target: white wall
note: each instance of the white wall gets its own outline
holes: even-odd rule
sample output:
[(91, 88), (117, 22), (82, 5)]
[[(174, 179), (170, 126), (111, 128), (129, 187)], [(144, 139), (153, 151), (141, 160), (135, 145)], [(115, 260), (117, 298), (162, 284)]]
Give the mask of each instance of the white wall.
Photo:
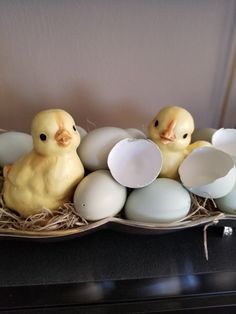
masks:
[(124, 127), (141, 127), (149, 122), (160, 108), (168, 104), (174, 104), (186, 107), (192, 112), (197, 126), (218, 126), (228, 84), (229, 71), (231, 67), (232, 41), (235, 17), (235, 0), (83, 0), (0, 0), (0, 128), (23, 130), (29, 130), (30, 121), (36, 112), (47, 107), (63, 107), (73, 115), (77, 123), (85, 127), (88, 119), (99, 125), (114, 125)]

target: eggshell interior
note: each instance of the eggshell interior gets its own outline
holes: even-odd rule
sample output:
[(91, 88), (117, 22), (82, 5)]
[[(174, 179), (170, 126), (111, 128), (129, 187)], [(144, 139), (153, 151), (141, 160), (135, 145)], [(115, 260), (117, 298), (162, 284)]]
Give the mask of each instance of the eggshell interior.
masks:
[(212, 137), (212, 143), (214, 147), (218, 149), (223, 151), (228, 154), (233, 158), (235, 163), (236, 163), (236, 129), (225, 129), (223, 128), (217, 131), (216, 131)]
[(179, 168), (179, 172), (180, 178), (184, 186), (190, 190), (191, 192), (200, 196), (205, 197), (218, 198), (223, 196), (230, 192), (234, 185), (236, 180), (236, 172), (233, 160), (229, 155), (223, 152), (212, 147), (203, 147), (194, 150), (182, 163)]
[(156, 144), (149, 140), (141, 139), (124, 139), (116, 144), (111, 151), (108, 156), (108, 166), (110, 170), (112, 175), (116, 181), (123, 185), (127, 187), (134, 188), (138, 188), (143, 187), (149, 184), (154, 181), (159, 174), (161, 170), (162, 164), (162, 155), (159, 148)]

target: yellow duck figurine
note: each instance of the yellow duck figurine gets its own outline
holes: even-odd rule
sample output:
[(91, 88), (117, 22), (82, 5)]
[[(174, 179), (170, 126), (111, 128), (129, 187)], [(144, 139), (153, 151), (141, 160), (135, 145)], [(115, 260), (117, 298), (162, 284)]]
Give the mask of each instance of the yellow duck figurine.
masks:
[(75, 189), (77, 185), (84, 176), (84, 168), (76, 152), (80, 142), (80, 136), (76, 128), (74, 120), (66, 111), (59, 109), (52, 109), (39, 112), (32, 121), (31, 131), (33, 139), (33, 150), (18, 160), (12, 165), (8, 165), (3, 168), (4, 176), (3, 197), (7, 207), (16, 211), (23, 217), (27, 217), (33, 214), (41, 212), (43, 208), (48, 208), (52, 210), (58, 209), (58, 207), (71, 200)]
[(194, 130), (194, 121), (192, 115), (188, 111), (181, 107), (175, 106), (169, 106), (163, 108), (149, 125), (148, 132), (149, 138), (157, 144), (161, 151), (163, 156), (163, 166), (159, 176), (164, 177), (175, 179), (179, 179), (178, 173), (178, 169), (180, 165), (186, 156), (196, 148), (204, 146), (211, 146), (211, 144), (205, 141), (198, 141), (190, 145), (191, 139), (191, 135)]

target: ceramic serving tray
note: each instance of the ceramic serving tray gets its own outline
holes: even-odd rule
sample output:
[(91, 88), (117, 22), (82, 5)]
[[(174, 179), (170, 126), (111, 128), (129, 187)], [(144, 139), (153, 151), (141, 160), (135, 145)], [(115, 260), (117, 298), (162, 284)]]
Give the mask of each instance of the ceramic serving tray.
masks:
[[(19, 238), (30, 239), (53, 240), (84, 236), (90, 233), (98, 231), (102, 229), (110, 229), (124, 232), (140, 234), (161, 234), (165, 233), (178, 231), (198, 226), (204, 226), (217, 224), (223, 226), (229, 226), (236, 227), (236, 216), (226, 215), (222, 213), (217, 212), (213, 215), (196, 217), (190, 220), (186, 219), (181, 222), (165, 224), (150, 223), (146, 223), (138, 222), (116, 217), (111, 217), (107, 218), (91, 223), (87, 224), (74, 228), (60, 230), (42, 231), (34, 231), (22, 230), (7, 228), (0, 228), (0, 238), (10, 238), (21, 239)], [(0, 129), (0, 133), (4, 131)]]
[(108, 229), (115, 230), (123, 232), (141, 234), (160, 234), (179, 231), (194, 227), (200, 226), (204, 227), (209, 225), (226, 226), (236, 227), (236, 217), (229, 215), (220, 214), (215, 216), (200, 218), (193, 221), (187, 221), (182, 223), (163, 225), (165, 224), (144, 223), (136, 222), (120, 218), (112, 217), (108, 218), (92, 223), (75, 228), (65, 230), (45, 231), (26, 231), (20, 230), (0, 229), (0, 238), (12, 238), (19, 239), (21, 238), (30, 239), (53, 240), (80, 237), (88, 234), (94, 232), (98, 231), (102, 229)]

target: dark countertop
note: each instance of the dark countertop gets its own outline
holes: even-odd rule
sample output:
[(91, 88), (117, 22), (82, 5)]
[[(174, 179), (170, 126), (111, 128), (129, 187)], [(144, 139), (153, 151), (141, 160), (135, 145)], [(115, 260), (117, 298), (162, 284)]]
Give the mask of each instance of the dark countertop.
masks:
[(73, 283), (89, 281), (150, 278), (197, 273), (228, 271), (236, 271), (236, 233), (228, 237), (222, 237), (215, 227), (208, 228), (208, 239), (209, 261), (205, 258), (203, 235), (203, 227), (198, 227), (166, 234), (138, 235), (108, 230), (103, 230), (78, 238), (53, 241), (37, 240), (8, 240), (4, 239), (0, 241), (0, 250), (1, 254), (0, 265), (0, 286), (49, 284), (62, 283)]
[[(236, 234), (224, 238), (219, 227), (208, 227), (208, 239), (209, 261), (205, 259), (203, 232), (203, 226), (164, 234), (144, 235), (132, 234), (108, 230), (101, 230), (79, 238), (50, 241), (4, 239), (0, 240), (0, 312), (9, 307), (16, 308), (26, 308), (34, 305), (39, 307), (71, 305), (97, 304), (96, 310), (99, 310), (98, 304), (126, 302), (136, 302), (147, 299), (152, 299), (192, 295), (196, 296), (205, 293), (209, 295), (223, 293), (224, 295), (236, 291)], [(35, 297), (19, 298), (20, 292), (28, 293), (33, 291), (48, 296), (35, 301)], [(63, 291), (67, 291), (67, 296), (63, 301), (60, 297)], [(102, 296), (97, 295), (98, 288), (103, 291)], [(233, 295), (232, 302), (236, 304), (235, 296)], [(99, 313), (106, 313), (104, 309)], [(55, 292), (50, 299), (53, 290)], [(91, 308), (89, 313), (93, 313)]]

